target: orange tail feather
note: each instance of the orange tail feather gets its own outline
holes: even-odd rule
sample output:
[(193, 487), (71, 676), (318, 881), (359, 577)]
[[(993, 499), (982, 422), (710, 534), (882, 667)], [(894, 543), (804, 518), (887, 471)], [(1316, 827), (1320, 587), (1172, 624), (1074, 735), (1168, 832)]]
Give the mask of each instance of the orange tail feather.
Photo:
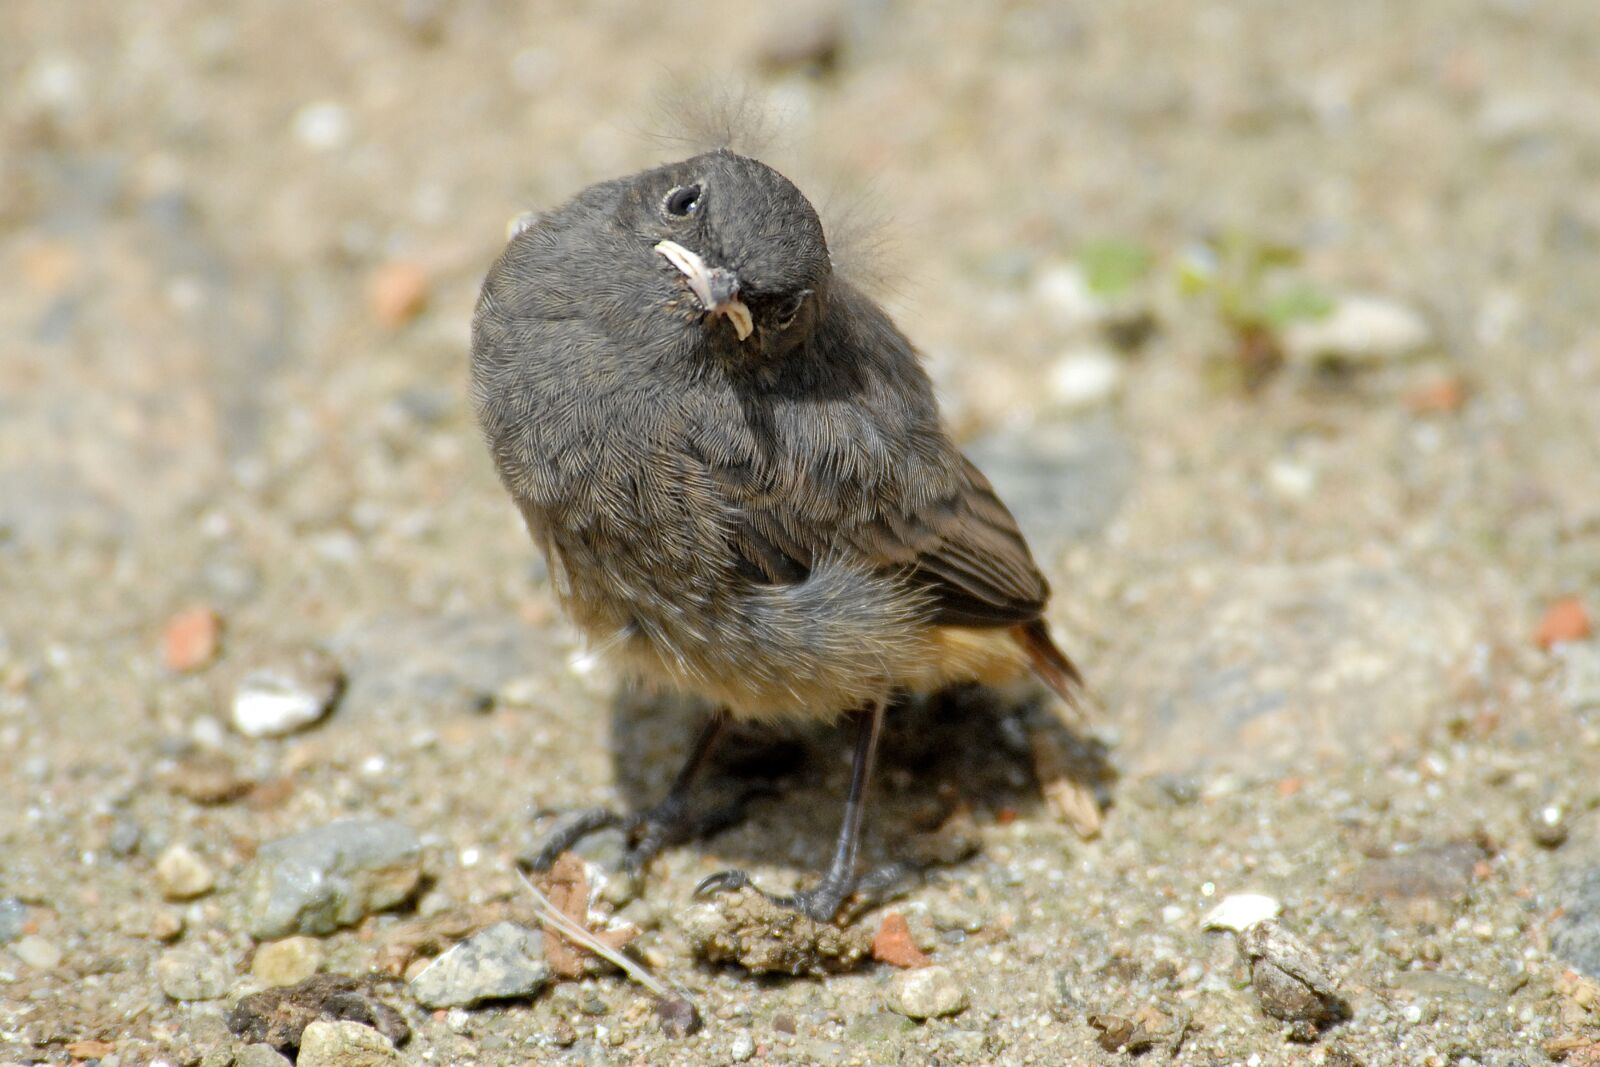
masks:
[(1074, 711), (1082, 713), (1084, 683), (1081, 673), (1070, 659), (1056, 644), (1043, 620), (1035, 620), (1012, 628), (1012, 634), (1028, 654), (1034, 673)]

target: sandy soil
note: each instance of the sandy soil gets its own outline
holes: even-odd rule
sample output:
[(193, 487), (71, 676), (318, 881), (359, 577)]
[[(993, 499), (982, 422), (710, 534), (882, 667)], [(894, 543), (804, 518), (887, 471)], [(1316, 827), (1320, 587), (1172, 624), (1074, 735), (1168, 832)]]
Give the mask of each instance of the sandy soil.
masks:
[[(413, 1033), (399, 1054), (411, 1063), (1122, 1063), (1115, 1020), (1138, 1021), (1152, 1035), (1140, 1063), (1351, 1064), (1600, 1063), (1600, 22), (1586, 0), (1318, 4), (847, 4), (781, 16), (758, 5), (11, 1), (0, 10), (0, 1061), (227, 1064), (243, 1047), (224, 1022), (234, 1001), (262, 986), (244, 889), (265, 842), (348, 815), (392, 817), (419, 836), (424, 884), (400, 906), (317, 941), (321, 968), (361, 976), (393, 960), (384, 954), (431, 916), (528, 914), (510, 862), (548, 827), (552, 812), (653, 796), (693, 731), (687, 710), (615, 694), (605, 672), (574, 668), (543, 569), (496, 484), (464, 398), (467, 325), (479, 282), (513, 215), (687, 149), (659, 135), (682, 129), (709, 79), (748, 85), (777, 122), (769, 155), (829, 210), (843, 256), (922, 345), (958, 432), (1009, 498), (1037, 545), (1058, 594), (1051, 615), (1104, 703), (1101, 730), (1113, 768), (1102, 834), (1083, 841), (1040, 794), (1029, 728), (1048, 716), (970, 697), (892, 743), (867, 850), (875, 857), (951, 810), (969, 821), (976, 854), (932, 874), (891, 906), (970, 1002), (964, 1011), (916, 1024), (889, 1009), (896, 969), (759, 979), (694, 960), (681, 920), (703, 875), (734, 863), (779, 886), (813, 872), (827, 855), (845, 773), (833, 739), (810, 739), (782, 770), (781, 789), (713, 840), (669, 852), (623, 910), (662, 975), (693, 991), (707, 1024), (695, 1037), (662, 1034), (639, 987), (611, 975), (553, 984), (539, 995), (474, 1009), (429, 1012), (398, 981), (377, 988)], [(1338, 982), (1348, 1018), (1298, 1038), (1265, 1013), (1233, 936), (1201, 920), (1221, 898), (1263, 892), (1281, 902), (1283, 924)], [(312, 647), (331, 656), (346, 686), (323, 722), (284, 738), (246, 738), (230, 725), (234, 690), (249, 671)], [(1377, 340), (1330, 368), (1318, 352), (1361, 346), (1306, 338), (1355, 306)], [(172, 619), (205, 608), (219, 621), (221, 646), (178, 648)], [(170, 849), (182, 846), (199, 892), (174, 889)], [(845, 242), (850, 218), (882, 217), (863, 241)]]

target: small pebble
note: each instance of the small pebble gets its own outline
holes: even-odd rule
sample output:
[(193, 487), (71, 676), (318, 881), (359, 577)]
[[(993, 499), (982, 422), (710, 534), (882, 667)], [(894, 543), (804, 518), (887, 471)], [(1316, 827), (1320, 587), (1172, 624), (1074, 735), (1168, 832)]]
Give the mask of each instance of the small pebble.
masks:
[(1561, 643), (1584, 640), (1592, 634), (1592, 625), (1585, 604), (1576, 597), (1567, 597), (1551, 603), (1545, 611), (1535, 636), (1536, 642), (1544, 650)]
[(905, 969), (927, 966), (930, 962), (929, 958), (915, 943), (906, 919), (898, 912), (891, 912), (885, 915), (871, 946), (872, 956), (881, 962)]
[(185, 920), (180, 912), (170, 909), (160, 909), (151, 914), (145, 931), (150, 938), (162, 942), (170, 942), (176, 940), (185, 930)]
[(739, 1032), (733, 1039), (730, 1046), (730, 1056), (736, 1062), (746, 1062), (754, 1056), (756, 1044), (753, 1036), (748, 1032)]
[(296, 1067), (388, 1067), (405, 1063), (388, 1038), (371, 1027), (348, 1021), (318, 1021), (307, 1025), (302, 1034)]
[[(127, 817), (119, 817), (113, 825), (108, 838), (108, 846), (114, 856), (127, 857), (132, 855), (137, 851), (143, 835), (142, 830), (138, 823)], [(5, 939), (0, 935), (0, 942)]]
[[(173, 792), (198, 804), (212, 805), (225, 803), (239, 798), (249, 791), (255, 783), (249, 775), (241, 773), (234, 761), (223, 752), (207, 749), (185, 753), (165, 778), (166, 783)], [(226, 735), (219, 727), (217, 731), (219, 744), (226, 744)], [(201, 721), (215, 723), (214, 719), (207, 718)]]
[(158, 886), (163, 897), (170, 901), (188, 901), (210, 892), (215, 887), (215, 877), (209, 866), (187, 846), (180, 843), (168, 847), (156, 861), (155, 872)]
[(210, 664), (216, 657), (220, 649), (222, 626), (221, 618), (212, 608), (198, 607), (178, 613), (167, 620), (162, 631), (162, 654), (164, 664), (168, 670), (179, 673), (195, 672)]
[(1466, 384), (1460, 376), (1452, 374), (1434, 378), (1422, 383), (1407, 391), (1404, 397), (1405, 406), (1415, 415), (1450, 414), (1460, 411), (1469, 396)]
[(1205, 929), (1223, 929), (1241, 932), (1261, 922), (1277, 918), (1282, 907), (1276, 899), (1262, 894), (1229, 894), (1203, 918), (1202, 924)]
[(1099, 406), (1114, 398), (1121, 389), (1124, 375), (1122, 363), (1112, 354), (1098, 347), (1070, 353), (1059, 360), (1050, 371), (1051, 395), (1059, 405), (1068, 409), (1079, 409)]
[(316, 974), (324, 961), (324, 951), (320, 941), (301, 935), (259, 945), (251, 963), (251, 974), (269, 987), (294, 985)]
[(885, 996), (886, 1006), (897, 1013), (916, 1020), (957, 1014), (965, 1009), (969, 1003), (967, 991), (947, 968), (936, 965), (898, 973), (892, 978)]
[(412, 995), (426, 1008), (467, 1007), (486, 1001), (530, 997), (537, 993), (549, 979), (550, 968), (543, 958), (540, 935), (512, 922), (500, 922), (477, 933), (447, 951), (417, 975), (410, 984)]
[(290, 1067), (292, 1062), (268, 1044), (255, 1043), (243, 1046), (235, 1055), (232, 1067)]
[(1106, 303), (1092, 292), (1083, 269), (1074, 263), (1051, 264), (1040, 270), (1032, 282), (1032, 296), (1054, 320), (1066, 327), (1081, 327), (1097, 321), (1106, 311)]
[(326, 151), (339, 148), (345, 145), (350, 139), (352, 125), (348, 110), (336, 102), (323, 101), (307, 104), (296, 113), (293, 119), (293, 131), (297, 141), (309, 148)]
[(654, 1010), (660, 1030), (669, 1037), (681, 1039), (692, 1035), (702, 1028), (702, 1019), (696, 1007), (691, 1001), (679, 996), (662, 997), (656, 1002)]
[(427, 273), (417, 264), (404, 261), (394, 261), (379, 267), (369, 280), (367, 290), (368, 306), (375, 319), (386, 329), (395, 329), (414, 319), (427, 305), (430, 283)]
[(38, 970), (53, 970), (61, 964), (63, 957), (62, 951), (51, 942), (37, 935), (28, 935), (15, 942), (10, 948), (11, 953), (24, 963)]
[(1569, 834), (1569, 826), (1566, 808), (1557, 804), (1547, 804), (1539, 807), (1533, 812), (1529, 822), (1531, 835), (1535, 843), (1542, 847), (1554, 849), (1565, 843)]
[(1136, 1020), (1113, 1013), (1097, 1013), (1089, 1016), (1087, 1021), (1099, 1034), (1097, 1041), (1101, 1048), (1108, 1052), (1124, 1052), (1134, 1056), (1149, 1049), (1154, 1042), (1148, 1030)]
[(314, 649), (307, 649), (280, 661), (254, 668), (240, 682), (232, 702), (232, 721), (238, 731), (248, 737), (278, 737), (297, 731), (320, 720), (330, 711), (344, 687), (344, 675), (338, 664), (326, 654)]
[(196, 946), (170, 950), (157, 960), (155, 970), (157, 982), (163, 992), (172, 1000), (185, 1002), (217, 999), (226, 994), (233, 983), (234, 975), (230, 965), (207, 950)]

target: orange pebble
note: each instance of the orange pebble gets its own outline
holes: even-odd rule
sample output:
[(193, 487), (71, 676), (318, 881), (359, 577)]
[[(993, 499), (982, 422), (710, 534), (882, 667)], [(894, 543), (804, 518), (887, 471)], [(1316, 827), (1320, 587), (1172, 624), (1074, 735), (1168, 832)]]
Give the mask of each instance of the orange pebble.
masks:
[(162, 629), (162, 652), (164, 665), (171, 671), (185, 673), (196, 671), (210, 663), (219, 652), (222, 624), (220, 616), (210, 608), (198, 607), (179, 612), (168, 620)]
[(916, 945), (904, 915), (897, 912), (890, 912), (884, 916), (882, 923), (872, 942), (872, 958), (896, 967), (909, 969), (926, 966), (931, 962), (928, 956)]
[(1554, 602), (1546, 609), (1535, 636), (1536, 641), (1541, 648), (1547, 649), (1556, 643), (1583, 640), (1592, 634), (1592, 623), (1584, 605), (1577, 597), (1567, 597)]

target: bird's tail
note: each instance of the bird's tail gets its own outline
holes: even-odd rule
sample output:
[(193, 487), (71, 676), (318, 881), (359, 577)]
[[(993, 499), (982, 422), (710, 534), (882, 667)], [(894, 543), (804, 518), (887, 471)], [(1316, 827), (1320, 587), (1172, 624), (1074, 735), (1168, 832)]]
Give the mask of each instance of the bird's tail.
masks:
[(1084, 683), (1081, 673), (1067, 655), (1056, 645), (1043, 620), (1034, 620), (1014, 627), (1011, 632), (1027, 654), (1035, 674), (1062, 699), (1071, 711), (1080, 718), (1085, 714)]

